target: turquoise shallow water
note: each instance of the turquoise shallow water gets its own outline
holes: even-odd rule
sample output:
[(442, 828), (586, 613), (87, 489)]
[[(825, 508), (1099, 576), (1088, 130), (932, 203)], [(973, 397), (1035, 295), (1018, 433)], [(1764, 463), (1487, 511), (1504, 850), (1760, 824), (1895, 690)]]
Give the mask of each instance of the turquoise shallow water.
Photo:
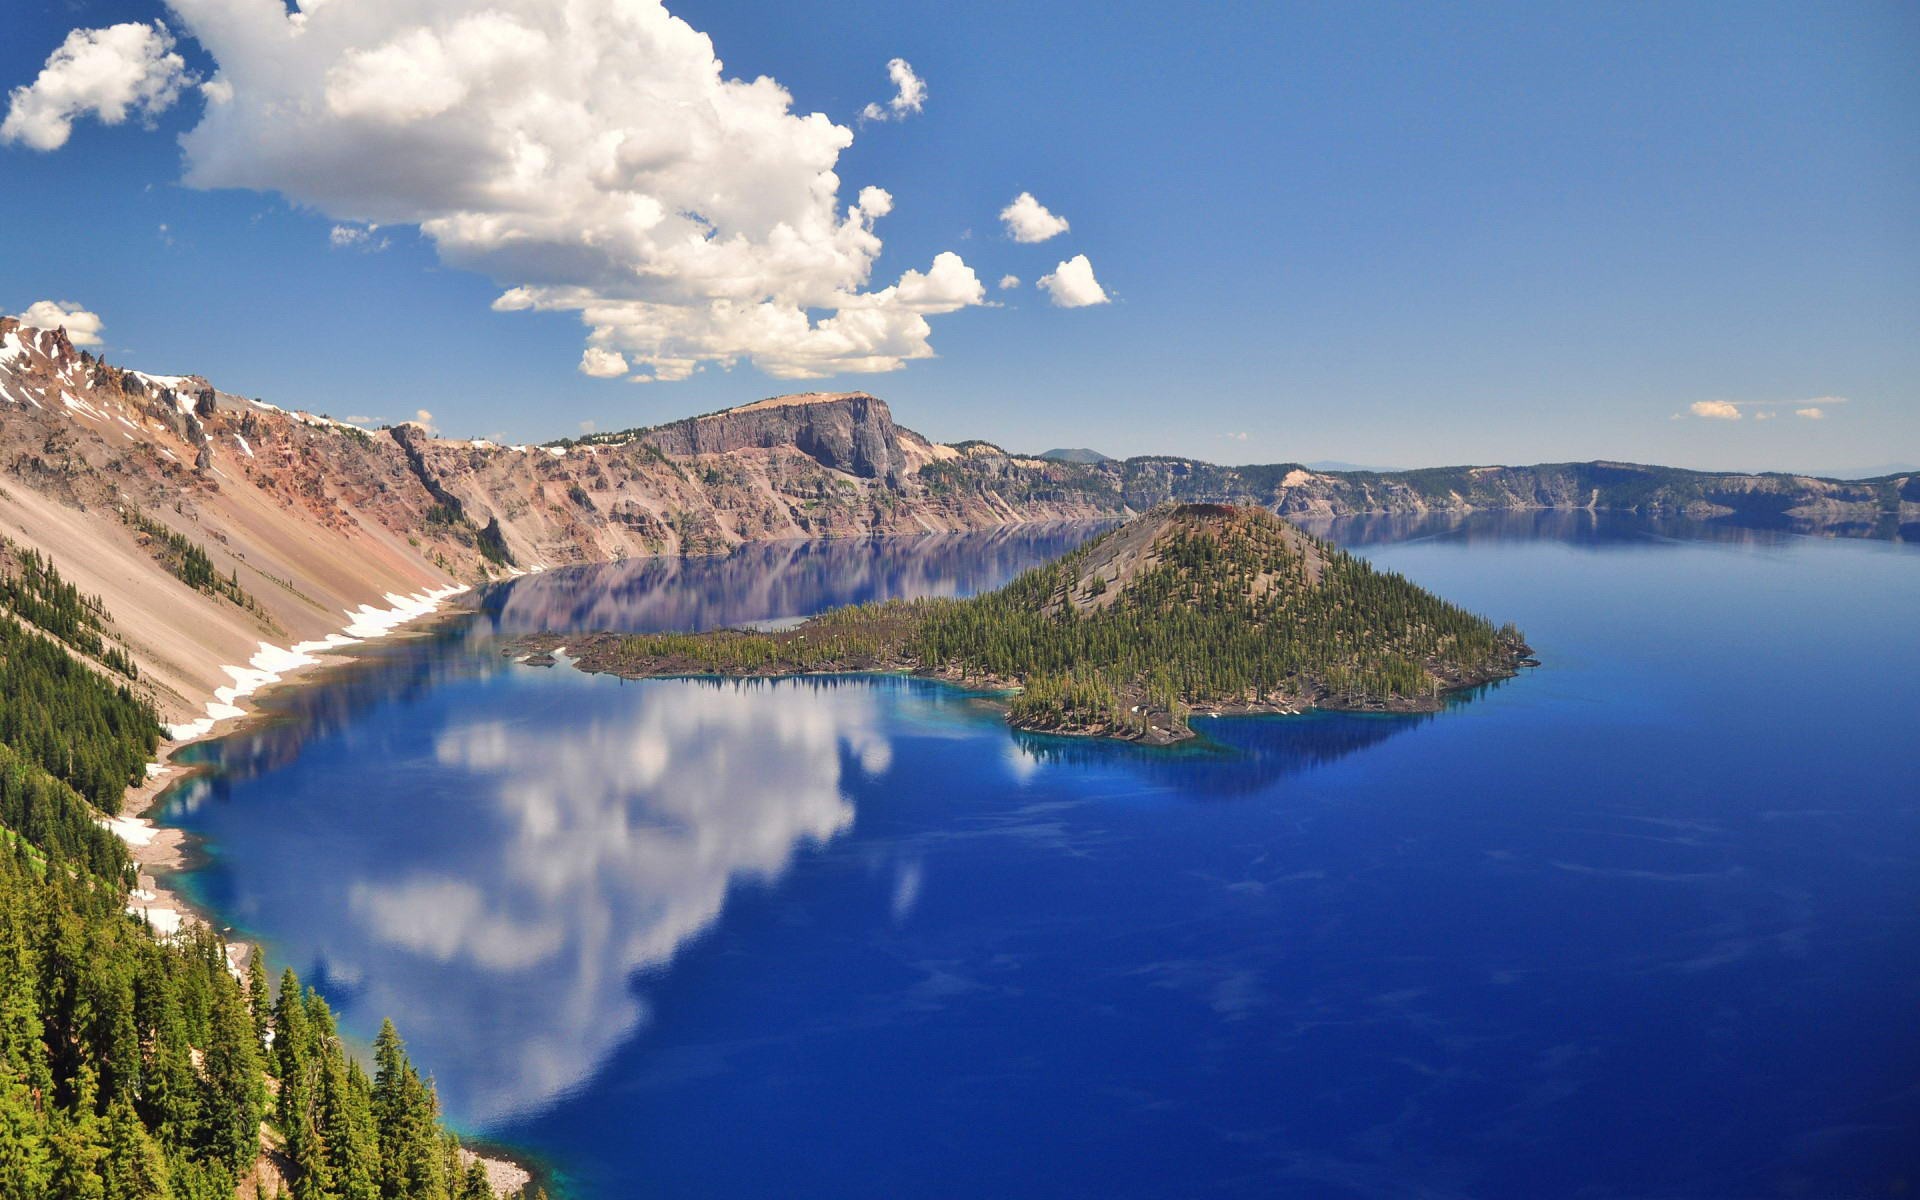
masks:
[(1913, 735), (1920, 704), (1920, 555), (1911, 546), (1589, 519), (1350, 525), (1332, 532), (1433, 590), (1526, 629), (1546, 665), (1428, 718), (1314, 716), (1210, 721), (1206, 744), (1171, 752), (1013, 736), (990, 708), (948, 688), (898, 679), (636, 683), (505, 664), (490, 641), (496, 629), (556, 623), (680, 629), (791, 615), (845, 600), (987, 587), (1082, 535), (1071, 530), (932, 542), (765, 548), (723, 562), (642, 564), (524, 582), (465, 623), (273, 699), (281, 719), (208, 746), (211, 773), (177, 795), (170, 817), (205, 838), (205, 859), (185, 880), (201, 899), (324, 987), (359, 1037), (392, 1014), (461, 1126), (542, 1154), (576, 1196), (1875, 1196), (1920, 1186), (1920, 798)]

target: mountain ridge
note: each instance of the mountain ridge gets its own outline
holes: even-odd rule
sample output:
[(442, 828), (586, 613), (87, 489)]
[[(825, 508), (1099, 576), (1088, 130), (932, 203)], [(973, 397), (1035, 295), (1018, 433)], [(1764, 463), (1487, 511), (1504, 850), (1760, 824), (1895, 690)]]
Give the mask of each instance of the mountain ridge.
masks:
[(671, 423), (532, 446), (445, 437), (417, 423), (372, 429), (222, 391), (203, 375), (162, 375), (119, 368), (73, 345), (67, 334), (0, 317), (0, 535), (53, 557), (64, 574), (119, 617), (113, 641), (137, 662), (153, 701), (170, 720), (199, 719), (207, 696), (223, 691), (219, 712), (303, 653), (296, 647), (341, 639), (371, 611), (423, 612), (455, 588), (551, 567), (643, 556), (722, 552), (749, 541), (976, 530), (1028, 522), (1119, 518), (1173, 501), (1257, 505), (1294, 518), (1511, 509), (1605, 509), (1751, 520), (1920, 537), (1920, 476), (1846, 482), (1788, 475), (1711, 473), (1611, 462), (1330, 473), (1291, 463), (1226, 467), (1168, 455), (1079, 464), (1019, 456), (983, 440), (941, 445), (897, 423), (884, 400), (863, 391), (775, 396)]

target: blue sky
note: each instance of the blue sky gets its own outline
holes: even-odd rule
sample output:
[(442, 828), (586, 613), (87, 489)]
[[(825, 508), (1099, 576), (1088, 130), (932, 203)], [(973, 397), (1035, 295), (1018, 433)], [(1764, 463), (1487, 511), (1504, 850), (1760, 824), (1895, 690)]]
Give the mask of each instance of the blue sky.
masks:
[[(986, 437), (1020, 449), (1089, 444), (1112, 454), (1171, 452), (1230, 462), (1336, 459), (1383, 465), (1622, 458), (1710, 467), (1832, 469), (1920, 458), (1920, 9), (1910, 4), (1476, 6), (811, 3), (681, 3), (671, 13), (709, 36), (729, 78), (773, 77), (791, 93), (793, 118), (776, 136), (797, 145), (822, 135), (796, 118), (819, 111), (852, 135), (828, 160), (840, 183), (829, 216), (883, 187), (891, 203), (869, 228), (822, 232), (804, 282), (750, 283), (818, 323), (840, 310), (815, 303), (841, 271), (870, 273), (833, 302), (886, 325), (876, 360), (900, 353), (901, 370), (859, 374), (815, 338), (713, 330), (702, 291), (740, 274), (655, 249), (602, 263), (566, 253), (570, 200), (537, 217), (553, 243), (531, 258), (506, 234), (458, 248), (400, 219), (343, 248), (329, 232), (396, 209), (389, 180), (406, 177), (407, 203), (442, 216), (474, 207), (403, 131), (382, 143), (365, 132), (428, 119), (511, 131), (485, 87), (393, 112), (392, 59), (364, 55), (488, 6), (440, 0), (329, 0), (313, 24), (364, 9), (328, 84), (347, 60), (367, 83), (356, 118), (300, 130), (286, 153), (266, 114), (282, 82), (218, 21), (269, 0), (15, 1), (0, 49), (0, 87), (29, 86), (70, 30), (166, 20), (192, 76), (239, 80), (230, 126), (197, 134), (198, 181), (254, 186), (187, 187), (181, 136), (202, 123), (208, 93), (186, 83), (165, 111), (111, 125), (83, 112), (58, 150), (0, 145), (0, 312), (58, 299), (99, 314), (107, 357), (150, 370), (203, 372), (227, 389), (344, 416), (402, 419), (424, 408), (447, 433), (532, 439), (644, 424), (790, 390), (863, 388), (887, 398), (901, 421), (937, 438)], [(686, 161), (662, 201), (728, 230), (720, 212), (806, 192), (804, 172), (738, 167), (723, 149)], [(684, 380), (640, 383), (582, 375), (588, 315), (625, 300), (633, 261), (645, 263), (650, 291), (595, 338), (638, 374), (646, 357), (689, 363)], [(1084, 254), (1111, 302), (1059, 308), (1034, 281)], [(1071, 227), (1034, 245), (1010, 239), (998, 213), (1024, 190)], [(897, 95), (886, 64), (898, 56), (927, 87), (921, 110), (862, 123), (862, 108)], [(649, 121), (631, 92), (577, 94), (603, 135)], [(517, 285), (536, 283), (540, 301), (513, 312), (490, 307)], [(788, 281), (766, 251), (747, 250), (747, 275)], [(767, 122), (746, 112), (720, 127), (754, 138)], [(540, 0), (502, 0), (503, 10), (538, 24)], [(664, 320), (680, 331), (670, 353), (649, 339)], [(609, 56), (626, 88), (643, 71)]]

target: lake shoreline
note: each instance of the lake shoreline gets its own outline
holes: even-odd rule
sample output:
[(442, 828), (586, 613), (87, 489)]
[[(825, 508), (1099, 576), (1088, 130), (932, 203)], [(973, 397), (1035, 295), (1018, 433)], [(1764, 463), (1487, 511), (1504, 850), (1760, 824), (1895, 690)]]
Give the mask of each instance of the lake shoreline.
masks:
[[(161, 725), (170, 734), (157, 747), (145, 779), (125, 792), (119, 814), (100, 822), (124, 842), (140, 875), (130, 907), (161, 933), (172, 933), (190, 921), (217, 926), (210, 915), (148, 871), (172, 872), (184, 869), (188, 835), (178, 828), (161, 825), (154, 819), (168, 791), (201, 773), (199, 765), (180, 762), (178, 755), (192, 746), (237, 732), (270, 715), (260, 703), (243, 710), (231, 702), (306, 684), (324, 667), (344, 668), (363, 660), (374, 647), (391, 644), (396, 637), (425, 636), (446, 622), (473, 610), (463, 607), (445, 607), (444, 600), (471, 590), (465, 588), (443, 594), (433, 607), (391, 623), (383, 629), (321, 645), (313, 644), (301, 655), (307, 660), (290, 664), (242, 692), (212, 702), (232, 709), (232, 713), (184, 724)], [(229, 961), (237, 972), (244, 972), (252, 949), (246, 942), (229, 944)]]
[[(208, 770), (203, 764), (180, 762), (178, 755), (196, 745), (233, 735), (274, 716), (267, 705), (259, 702), (244, 710), (183, 726), (162, 726), (186, 734), (162, 741), (144, 779), (124, 793), (120, 813), (101, 822), (126, 844), (138, 876), (127, 907), (162, 937), (197, 924), (222, 932), (230, 972), (243, 980), (257, 948), (253, 942), (227, 936), (232, 929), (170, 882), (170, 877), (190, 869), (189, 856), (196, 838), (184, 829), (159, 823), (159, 813), (169, 792)], [(425, 639), (457, 619), (472, 616), (476, 609), (465, 605), (446, 606), (445, 601), (473, 590), (461, 587), (434, 598), (433, 607), (403, 616), (379, 629), (309, 647), (304, 661), (287, 663), (271, 677), (237, 695), (214, 703), (229, 705), (243, 696), (265, 699), (284, 690), (314, 685), (334, 673), (361, 665), (378, 650), (403, 639)], [(481, 1162), (497, 1196), (508, 1197), (547, 1177), (519, 1155), (491, 1141), (477, 1140), (461, 1147), (462, 1160)]]

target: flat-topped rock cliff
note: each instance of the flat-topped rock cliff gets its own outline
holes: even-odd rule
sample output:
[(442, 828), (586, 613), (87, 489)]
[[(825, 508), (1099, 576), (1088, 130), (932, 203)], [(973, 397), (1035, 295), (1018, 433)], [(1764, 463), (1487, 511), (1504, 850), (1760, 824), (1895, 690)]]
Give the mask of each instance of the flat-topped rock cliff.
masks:
[[(638, 434), (637, 440), (671, 456), (691, 457), (754, 450), (798, 449), (828, 469), (867, 479), (882, 479), (895, 484), (932, 457), (927, 441), (896, 426), (887, 404), (866, 392), (808, 393), (775, 397), (661, 426)], [(917, 455), (907, 448), (911, 440)]]

